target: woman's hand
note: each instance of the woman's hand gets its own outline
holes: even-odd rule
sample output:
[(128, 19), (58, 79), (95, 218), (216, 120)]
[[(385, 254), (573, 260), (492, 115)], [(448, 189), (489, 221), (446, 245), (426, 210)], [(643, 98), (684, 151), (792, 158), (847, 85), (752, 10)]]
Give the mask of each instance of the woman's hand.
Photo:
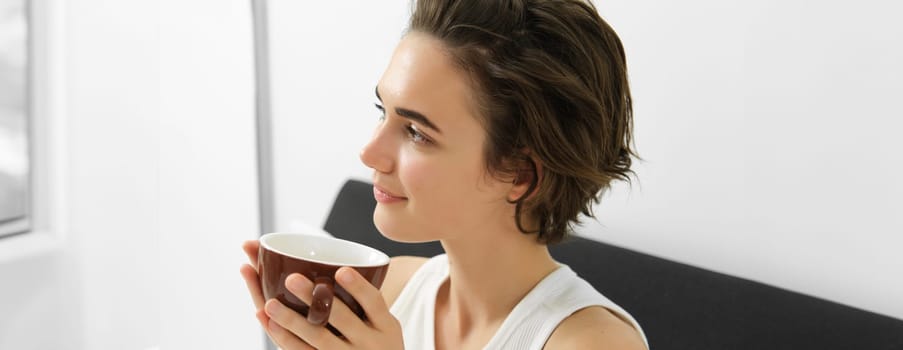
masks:
[[(264, 301), (256, 270), (258, 241), (249, 241), (242, 245), (252, 264), (242, 266), (241, 271), (256, 306), (258, 319), (271, 339), (284, 350), (297, 349), (403, 349), (403, 340), (400, 324), (390, 312), (379, 290), (369, 283), (354, 269), (345, 267), (338, 270), (334, 278), (361, 306), (367, 315), (368, 321), (361, 320), (338, 298), (334, 299), (328, 322), (340, 332), (346, 339), (339, 338), (325, 327), (310, 324), (305, 317), (290, 309), (275, 299)], [(311, 304), (313, 284), (305, 276), (295, 273), (286, 278), (286, 288), (304, 302)]]
[(263, 309), (265, 300), (262, 293), (262, 289), (257, 272), (259, 241), (255, 240), (250, 240), (243, 243), (242, 248), (248, 257), (250, 264), (243, 264), (240, 269), (241, 274), (244, 279), (255, 306), (256, 314), (257, 319), (266, 330), (267, 328), (268, 319)]
[[(403, 349), (402, 331), (399, 323), (389, 311), (379, 290), (369, 283), (354, 268), (344, 267), (336, 271), (335, 280), (362, 306), (369, 321), (363, 321), (346, 305), (338, 298), (334, 299), (328, 322), (339, 331), (346, 339), (339, 338), (325, 327), (312, 325), (305, 318), (274, 299), (268, 300), (265, 304), (265, 311), (269, 319), (267, 328), (272, 340), (284, 348), (303, 348), (309, 346), (318, 349)], [(311, 304), (313, 284), (305, 276), (295, 273), (286, 278), (286, 287), (303, 302)]]

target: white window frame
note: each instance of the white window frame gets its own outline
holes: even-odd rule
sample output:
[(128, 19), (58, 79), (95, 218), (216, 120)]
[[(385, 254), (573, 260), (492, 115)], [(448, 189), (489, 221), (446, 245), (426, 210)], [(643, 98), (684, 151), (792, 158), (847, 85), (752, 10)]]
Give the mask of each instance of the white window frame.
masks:
[(0, 237), (0, 263), (58, 250), (65, 239), (67, 202), (66, 198), (67, 160), (66, 153), (67, 133), (65, 101), (64, 56), (65, 3), (61, 0), (29, 0), (27, 10), (28, 32), (28, 88), (30, 189), (29, 214), (27, 218), (4, 223), (4, 233), (17, 229), (27, 228), (26, 232)]

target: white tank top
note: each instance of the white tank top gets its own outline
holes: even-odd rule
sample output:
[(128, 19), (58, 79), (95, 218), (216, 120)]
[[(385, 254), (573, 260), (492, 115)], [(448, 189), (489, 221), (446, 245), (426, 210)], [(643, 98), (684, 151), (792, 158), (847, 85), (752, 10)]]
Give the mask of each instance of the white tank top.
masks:
[[(486, 350), (540, 350), (561, 321), (577, 311), (590, 306), (602, 306), (626, 320), (639, 332), (648, 348), (648, 342), (639, 325), (632, 316), (619, 306), (598, 292), (587, 282), (575, 274), (568, 266), (560, 264), (560, 267), (545, 277), (516, 305), (484, 348)], [(447, 256), (443, 254), (432, 258), (422, 265), (405, 286), (389, 310), (401, 322), (405, 348), (413, 350), (435, 350), (434, 321), (435, 302), (439, 288), (447, 278), (449, 266)]]

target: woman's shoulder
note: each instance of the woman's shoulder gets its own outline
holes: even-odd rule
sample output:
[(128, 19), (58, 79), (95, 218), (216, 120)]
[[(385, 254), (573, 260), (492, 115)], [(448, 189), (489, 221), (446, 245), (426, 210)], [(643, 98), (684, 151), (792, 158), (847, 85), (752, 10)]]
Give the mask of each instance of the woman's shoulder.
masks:
[(638, 331), (627, 321), (619, 317), (614, 313), (601, 306), (591, 306), (577, 311), (562, 321), (551, 335), (546, 343), (544, 349), (582, 349), (587, 348), (639, 350), (647, 350), (646, 345)]
[(391, 306), (397, 298), (407, 283), (414, 274), (425, 262), (429, 260), (428, 258), (412, 256), (398, 256), (391, 259), (388, 271), (386, 277), (380, 290), (387, 305)]

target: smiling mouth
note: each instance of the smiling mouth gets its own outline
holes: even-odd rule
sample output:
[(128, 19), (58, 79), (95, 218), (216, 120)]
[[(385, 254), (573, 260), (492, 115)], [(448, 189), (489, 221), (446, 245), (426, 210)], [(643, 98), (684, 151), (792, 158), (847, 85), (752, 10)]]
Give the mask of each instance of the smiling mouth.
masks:
[(405, 197), (397, 196), (387, 192), (383, 190), (376, 186), (373, 187), (374, 195), (375, 199), (380, 203), (389, 203), (402, 201), (408, 199)]

